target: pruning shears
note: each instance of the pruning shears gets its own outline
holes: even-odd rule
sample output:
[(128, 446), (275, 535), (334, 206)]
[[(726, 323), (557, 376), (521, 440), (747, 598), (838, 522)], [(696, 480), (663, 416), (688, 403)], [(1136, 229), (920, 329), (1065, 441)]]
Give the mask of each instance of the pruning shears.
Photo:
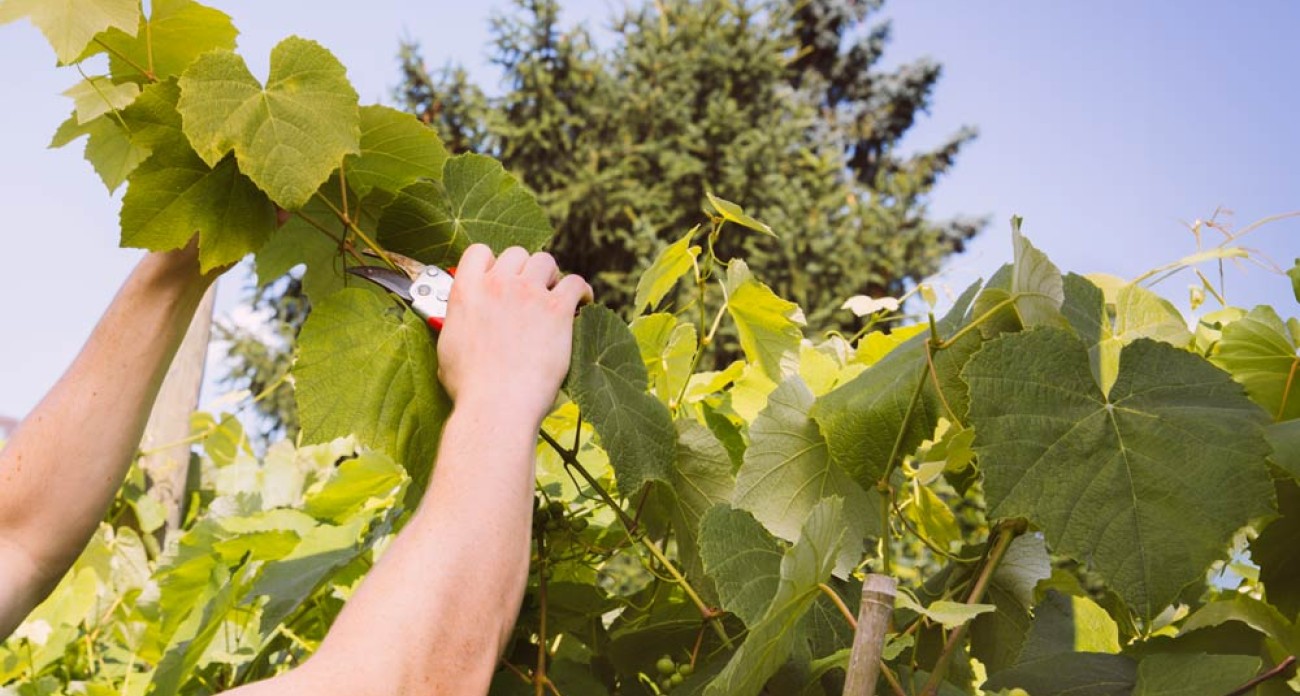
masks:
[(446, 317), (447, 305), (455, 275), (455, 267), (444, 269), (434, 265), (427, 265), (389, 251), (387, 256), (399, 270), (376, 266), (350, 266), (347, 271), (377, 284), (400, 298), (434, 330), (441, 331)]

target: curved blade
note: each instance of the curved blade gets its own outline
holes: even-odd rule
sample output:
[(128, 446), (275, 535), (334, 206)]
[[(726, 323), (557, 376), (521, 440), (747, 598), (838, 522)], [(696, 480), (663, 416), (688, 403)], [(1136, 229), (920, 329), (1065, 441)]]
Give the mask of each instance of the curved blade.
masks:
[(409, 303), (413, 301), (410, 289), (412, 282), (410, 278), (402, 273), (388, 268), (375, 266), (355, 266), (345, 269), (349, 273), (359, 276), (377, 284)]

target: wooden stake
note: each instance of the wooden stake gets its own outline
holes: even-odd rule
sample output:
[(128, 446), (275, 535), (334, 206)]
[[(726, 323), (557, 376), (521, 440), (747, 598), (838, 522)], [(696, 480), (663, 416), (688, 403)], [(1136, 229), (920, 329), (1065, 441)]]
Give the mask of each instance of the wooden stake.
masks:
[(857, 628), (847, 671), (843, 696), (875, 696), (885, 639), (890, 623), (895, 602), (897, 583), (896, 579), (887, 575), (868, 574), (863, 585)]
[[(140, 447), (146, 451), (159, 444), (182, 441), (190, 435), (190, 416), (197, 407), (209, 342), (216, 290), (215, 282), (204, 295), (184, 339), (169, 368), (150, 415)], [(140, 465), (150, 480), (149, 494), (167, 510), (166, 530), (170, 533), (180, 527), (183, 498), (186, 487), (190, 456), (190, 445), (182, 444), (141, 457)]]

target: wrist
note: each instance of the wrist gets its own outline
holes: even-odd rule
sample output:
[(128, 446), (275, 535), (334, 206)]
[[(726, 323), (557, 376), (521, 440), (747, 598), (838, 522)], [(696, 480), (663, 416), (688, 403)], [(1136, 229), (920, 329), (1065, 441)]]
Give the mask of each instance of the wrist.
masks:
[(526, 433), (529, 438), (534, 438), (549, 409), (551, 400), (543, 404), (537, 392), (525, 389), (506, 390), (480, 389), (459, 391), (454, 399), (453, 412), (480, 419), (490, 420), (498, 429)]

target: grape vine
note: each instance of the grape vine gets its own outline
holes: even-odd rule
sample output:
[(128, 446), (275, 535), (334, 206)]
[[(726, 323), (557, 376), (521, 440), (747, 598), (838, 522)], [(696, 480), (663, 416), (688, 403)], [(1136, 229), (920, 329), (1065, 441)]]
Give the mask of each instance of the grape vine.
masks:
[[(492, 694), (840, 694), (865, 573), (896, 577), (901, 592), (882, 651), (882, 694), (1212, 694), (1300, 692), (1293, 665), (1300, 650), (1300, 454), (1300, 321), (1272, 307), (1235, 308), (1197, 266), (1250, 254), (1235, 237), (1132, 281), (1062, 272), (1012, 224), (1012, 260), (936, 318), (930, 289), (896, 301), (851, 300), (864, 325), (856, 336), (813, 334), (798, 306), (775, 295), (739, 258), (718, 258), (714, 242), (724, 235), (783, 234), (702, 190), (708, 212), (647, 266), (627, 318), (604, 306), (585, 307), (576, 319), (573, 360), (562, 398), (539, 432), (533, 572), (513, 640), (493, 683)], [(471, 243), (544, 249), (553, 231), (535, 197), (488, 155), (449, 156), (436, 134), (413, 117), (382, 105), (361, 105), (341, 63), (317, 42), (290, 36), (274, 48), (265, 85), (246, 69), (229, 16), (190, 0), (154, 0), (147, 16), (138, 0), (0, 0), (0, 23), (26, 17), (47, 35), (59, 61), (84, 72), (54, 146), (86, 138), (85, 155), (111, 192), (123, 185), (121, 244), (158, 251), (182, 247), (197, 230), (202, 268), (222, 268), (252, 254), (262, 283), (297, 273), (314, 307), (297, 343), (292, 378), (302, 420), (302, 442), (279, 442), (257, 457), (236, 419), (196, 416), (193, 441), (201, 461), (182, 531), (159, 544), (164, 517), (136, 470), (89, 548), (50, 598), (0, 648), (0, 694), (209, 694), (280, 673), (304, 660), (421, 496), (451, 402), (437, 381), (436, 336), (399, 303), (343, 272), (351, 266), (387, 264), (391, 252), (447, 266)], [(1186, 269), (1222, 307), (1190, 322), (1151, 286)], [(744, 357), (720, 371), (697, 371), (724, 321), (733, 324)], [(84, 74), (103, 54), (108, 73)]]

